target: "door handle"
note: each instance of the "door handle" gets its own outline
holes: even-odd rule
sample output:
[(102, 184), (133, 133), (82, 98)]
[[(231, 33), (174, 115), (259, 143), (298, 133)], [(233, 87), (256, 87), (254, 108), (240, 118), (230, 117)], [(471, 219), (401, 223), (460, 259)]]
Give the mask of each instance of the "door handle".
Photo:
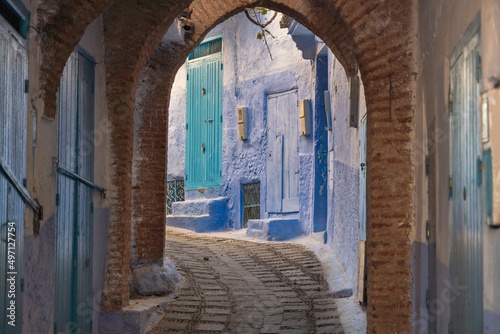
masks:
[(204, 144), (202, 144), (201, 150), (204, 154), (205, 151), (205, 147)]
[(360, 165), (361, 167), (361, 171), (364, 171), (365, 169), (365, 165), (366, 167), (365, 163), (361, 163)]

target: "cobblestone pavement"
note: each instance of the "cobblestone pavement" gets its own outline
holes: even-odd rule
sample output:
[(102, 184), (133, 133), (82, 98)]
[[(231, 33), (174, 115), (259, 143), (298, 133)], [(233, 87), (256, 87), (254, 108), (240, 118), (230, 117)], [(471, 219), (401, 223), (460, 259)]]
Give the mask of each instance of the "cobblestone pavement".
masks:
[(332, 334), (344, 333), (334, 299), (328, 296), (328, 288), (320, 264), (314, 254), (299, 245), (280, 243), (265, 244), (238, 240), (189, 234), (177, 231), (167, 230), (166, 256), (174, 261), (179, 271), (186, 281), (183, 290), (175, 301), (167, 306), (164, 317), (150, 333), (281, 333), (285, 334), (324, 333)]

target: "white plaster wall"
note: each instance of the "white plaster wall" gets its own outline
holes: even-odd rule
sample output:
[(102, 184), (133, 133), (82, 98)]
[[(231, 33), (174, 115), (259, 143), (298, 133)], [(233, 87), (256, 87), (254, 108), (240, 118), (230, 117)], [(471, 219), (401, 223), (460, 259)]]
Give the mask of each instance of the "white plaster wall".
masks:
[[(344, 69), (329, 50), (329, 85), (333, 123), (332, 130), (329, 135), (329, 151), (333, 150), (334, 158), (334, 188), (329, 190), (328, 194), (330, 206), (328, 212), (328, 244), (335, 251), (349, 278), (355, 295), (357, 292), (357, 275), (359, 228), (359, 185), (360, 157), (359, 126), (355, 128), (349, 126), (350, 106), (350, 95), (349, 82)], [(367, 110), (364, 95), (364, 87), (362, 81), (360, 85), (359, 104), (359, 124), (366, 114)]]

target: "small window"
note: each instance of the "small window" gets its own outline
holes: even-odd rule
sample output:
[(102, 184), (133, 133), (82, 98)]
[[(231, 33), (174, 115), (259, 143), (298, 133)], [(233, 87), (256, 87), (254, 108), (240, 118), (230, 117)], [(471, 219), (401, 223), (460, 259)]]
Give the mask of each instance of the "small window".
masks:
[(251, 183), (242, 185), (243, 194), (244, 214), (243, 228), (247, 228), (249, 219), (260, 219), (260, 181), (255, 183)]
[(0, 14), (22, 37), (27, 38), (29, 29), (29, 24), (30, 18), (29, 12), (20, 0), (0, 0)]
[(190, 60), (192, 60), (210, 55), (217, 53), (222, 52), (222, 38), (217, 38), (217, 39), (202, 43), (190, 54), (189, 59)]
[(172, 204), (173, 202), (184, 201), (185, 199), (184, 184), (184, 180), (174, 180), (172, 181), (167, 181), (167, 215), (171, 215), (172, 213)]

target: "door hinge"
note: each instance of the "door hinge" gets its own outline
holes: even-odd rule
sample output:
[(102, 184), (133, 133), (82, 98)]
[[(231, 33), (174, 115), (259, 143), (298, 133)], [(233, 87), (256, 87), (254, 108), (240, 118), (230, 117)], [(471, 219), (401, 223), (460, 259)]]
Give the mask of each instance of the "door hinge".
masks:
[(426, 155), (425, 160), (425, 173), (428, 177), (429, 173), (429, 157), (430, 156)]
[(20, 283), (20, 291), (23, 292), (24, 292), (24, 278), (21, 278)]
[(222, 176), (222, 170), (220, 170), (220, 176)]
[(185, 175), (185, 180), (188, 181), (188, 174)]
[(92, 201), (90, 204), (90, 210), (93, 215), (94, 212), (94, 204)]
[(450, 83), (449, 94), (449, 99), (448, 103), (449, 111), (450, 115), (453, 111), (453, 95), (451, 89), (451, 85)]
[(23, 186), (26, 187), (27, 187), (27, 180), (25, 177), (22, 182)]
[(481, 78), (482, 74), (482, 62), (481, 57), (478, 53), (476, 56), (476, 81), (479, 82)]
[(60, 204), (60, 194), (58, 193), (56, 193), (56, 206), (59, 206)]
[(95, 85), (96, 84), (92, 83), (91, 88), (92, 94), (96, 93), (95, 92)]
[(426, 240), (429, 241), (430, 239), (430, 223), (428, 219), (426, 222)]
[(187, 74), (187, 80), (189, 80), (189, 74)]
[(24, 85), (25, 83), (25, 93), (28, 93), (29, 91), (29, 80), (25, 80)]
[(223, 64), (221, 62), (221, 70), (223, 70)]
[(453, 195), (453, 180), (452, 176), (449, 176), (449, 181), (448, 188), (449, 192), (448, 196), (449, 194), (449, 199), (452, 199)]
[(430, 291), (428, 288), (426, 291), (426, 307), (429, 311), (430, 307)]
[(221, 124), (223, 121), (223, 116), (221, 114), (220, 119)]
[(479, 157), (477, 160), (477, 184), (480, 185), (482, 184), (482, 180), (483, 164), (481, 159)]
[(188, 123), (186, 123), (186, 130), (188, 130)]

